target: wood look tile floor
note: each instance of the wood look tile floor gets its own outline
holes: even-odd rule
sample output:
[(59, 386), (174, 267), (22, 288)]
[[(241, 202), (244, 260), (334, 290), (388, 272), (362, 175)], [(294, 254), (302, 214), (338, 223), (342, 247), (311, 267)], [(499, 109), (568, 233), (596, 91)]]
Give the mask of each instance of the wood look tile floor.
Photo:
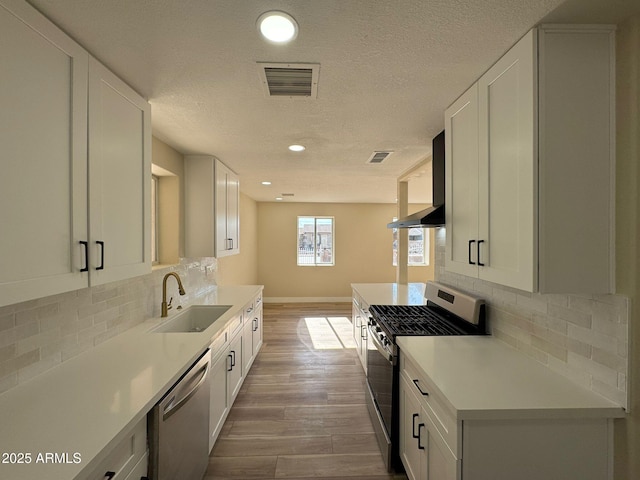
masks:
[(204, 480), (264, 480), (268, 479), (371, 480), (407, 479), (404, 475), (389, 475), (385, 470), (365, 401), (365, 377), (356, 354), (351, 334), (351, 303), (322, 304), (263, 304), (263, 345), (230, 412), (211, 454)]

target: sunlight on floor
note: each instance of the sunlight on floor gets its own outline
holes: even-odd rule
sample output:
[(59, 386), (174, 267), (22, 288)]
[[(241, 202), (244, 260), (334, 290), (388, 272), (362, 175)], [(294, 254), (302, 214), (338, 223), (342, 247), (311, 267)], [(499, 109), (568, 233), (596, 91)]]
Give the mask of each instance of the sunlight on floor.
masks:
[(305, 323), (311, 338), (314, 349), (321, 350), (332, 349), (355, 348), (356, 346), (352, 334), (352, 322), (346, 317), (305, 317)]

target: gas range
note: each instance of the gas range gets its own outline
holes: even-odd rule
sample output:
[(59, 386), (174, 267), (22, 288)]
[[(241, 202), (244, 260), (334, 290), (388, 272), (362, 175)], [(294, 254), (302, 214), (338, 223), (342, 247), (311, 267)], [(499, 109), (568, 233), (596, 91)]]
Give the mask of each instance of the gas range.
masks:
[(370, 394), (367, 398), (367, 404), (384, 460), (389, 470), (401, 470), (402, 466), (398, 454), (398, 388), (399, 380), (397, 336), (407, 336), (482, 335), (486, 333), (484, 301), (447, 286), (433, 282), (427, 282), (425, 292), (426, 305), (370, 305), (367, 341), (370, 347), (367, 356), (367, 380)]

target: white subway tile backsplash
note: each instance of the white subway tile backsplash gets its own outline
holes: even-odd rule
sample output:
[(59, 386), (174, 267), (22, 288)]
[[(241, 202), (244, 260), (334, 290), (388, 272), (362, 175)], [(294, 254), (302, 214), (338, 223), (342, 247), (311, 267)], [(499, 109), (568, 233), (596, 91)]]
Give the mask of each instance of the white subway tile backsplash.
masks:
[(191, 299), (215, 287), (215, 275), (217, 264), (215, 258), (183, 259), (180, 265), (155, 270), (150, 274), (122, 281), (47, 297), (0, 308), (0, 394), (104, 342), (137, 325), (148, 318), (160, 315), (162, 279), (168, 271), (177, 271), (181, 277), (187, 294), (183, 297), (178, 294), (177, 285), (172, 279), (168, 284), (168, 296), (174, 298), (173, 305), (185, 304)]
[(449, 272), (444, 267), (445, 255), (445, 229), (440, 229), (436, 234), (436, 280), (472, 293), (486, 299), (488, 323), (492, 335), (519, 350), (558, 373), (626, 407), (627, 403), (628, 359), (628, 330), (629, 302), (627, 298), (618, 295), (546, 294), (530, 293)]

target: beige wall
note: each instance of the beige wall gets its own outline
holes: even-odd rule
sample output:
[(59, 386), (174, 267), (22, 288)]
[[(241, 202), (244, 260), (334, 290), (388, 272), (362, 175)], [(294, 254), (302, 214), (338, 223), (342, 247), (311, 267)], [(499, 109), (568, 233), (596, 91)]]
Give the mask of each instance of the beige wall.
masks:
[(636, 16), (617, 27), (617, 135), (616, 222), (617, 292), (631, 298), (631, 307), (629, 324), (630, 358), (629, 386), (630, 390), (630, 413), (627, 418), (616, 422), (615, 429), (615, 480), (634, 480), (640, 478), (640, 312), (638, 305), (640, 299), (640, 104), (640, 16)]
[[(259, 202), (258, 207), (258, 283), (265, 285), (264, 297), (308, 299), (319, 298), (343, 298), (351, 296), (351, 283), (395, 282), (396, 269), (392, 265), (392, 231), (385, 226), (396, 215), (396, 206), (391, 204), (285, 203)], [(299, 267), (296, 263), (297, 233), (297, 216), (335, 216), (335, 266), (319, 267)], [(425, 281), (433, 278), (433, 257), (428, 267), (409, 267), (409, 281)]]
[(231, 256), (218, 258), (218, 268), (216, 277), (218, 285), (226, 285), (259, 284), (258, 279), (258, 234), (257, 230), (258, 222), (258, 211), (257, 202), (242, 193), (240, 196), (240, 254)]
[(184, 159), (183, 155), (153, 136), (152, 141), (152, 163), (173, 174), (174, 176), (159, 177), (159, 210), (158, 226), (159, 230), (159, 259), (161, 264), (179, 264), (179, 258), (184, 256), (184, 204), (183, 199)]

